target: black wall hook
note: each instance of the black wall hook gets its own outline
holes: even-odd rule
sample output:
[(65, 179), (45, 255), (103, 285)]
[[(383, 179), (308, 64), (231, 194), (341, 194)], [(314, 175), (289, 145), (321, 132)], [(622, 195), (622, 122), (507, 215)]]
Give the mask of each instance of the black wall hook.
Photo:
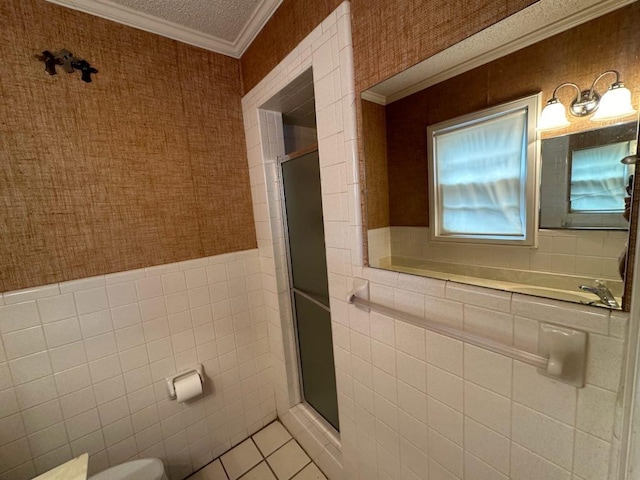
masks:
[(98, 73), (98, 70), (90, 66), (90, 64), (85, 60), (81, 60), (72, 63), (73, 68), (77, 69), (81, 71), (82, 79), (83, 81), (88, 83), (92, 82), (91, 74), (95, 74)]
[(69, 51), (64, 49), (56, 53), (53, 53), (48, 50), (43, 51), (41, 55), (36, 55), (37, 59), (45, 63), (45, 70), (49, 75), (53, 75), (57, 74), (56, 65), (61, 65), (64, 70), (68, 73), (72, 73), (76, 70), (80, 70), (81, 74), (81, 78), (84, 82), (88, 83), (92, 82), (92, 74), (98, 73), (98, 70), (91, 66), (86, 60), (77, 58)]
[(36, 55), (37, 59), (45, 63), (45, 71), (50, 75), (56, 75), (57, 73), (56, 69), (56, 65), (62, 65), (62, 60), (48, 50), (44, 50), (41, 55)]

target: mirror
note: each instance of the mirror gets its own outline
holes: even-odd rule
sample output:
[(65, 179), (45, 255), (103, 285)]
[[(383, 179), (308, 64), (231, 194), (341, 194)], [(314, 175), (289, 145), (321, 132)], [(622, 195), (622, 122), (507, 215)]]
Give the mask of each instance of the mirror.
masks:
[(637, 151), (637, 122), (629, 122), (621, 124), (543, 139), (541, 143), (540, 213), (540, 229), (581, 229), (628, 230), (629, 225), (624, 216), (624, 197), (630, 194), (635, 165), (626, 162), (622, 164), (621, 159), (630, 158)]
[[(553, 97), (557, 86), (570, 81), (587, 90), (601, 72), (616, 69), (631, 92), (633, 105), (637, 108), (640, 97), (640, 62), (636, 54), (640, 45), (634, 26), (640, 18), (640, 1), (597, 17), (522, 48), (522, 42), (498, 59), (495, 48), (490, 52), (477, 52), (470, 62), (447, 67), (443, 58), (431, 59), (361, 93), (362, 147), (366, 181), (365, 219), (369, 266), (573, 302), (620, 308), (626, 287), (621, 275), (620, 258), (625, 254), (630, 220), (624, 219), (625, 199), (632, 192), (634, 165), (619, 160), (637, 154), (637, 115), (596, 122), (590, 116), (571, 117), (568, 127), (540, 132), (534, 139), (541, 155), (536, 168), (536, 193), (526, 200), (535, 202), (536, 230), (534, 245), (519, 245), (442, 241), (432, 235), (429, 194), (429, 165), (433, 155), (428, 146), (428, 127), (541, 93), (542, 104)], [(556, 97), (568, 107), (577, 92), (560, 88)], [(602, 96), (613, 80), (606, 77), (596, 83), (594, 89)], [(442, 54), (454, 57), (470, 47), (458, 44)], [(637, 197), (632, 203), (632, 226), (637, 223)], [(580, 177), (585, 170), (591, 176), (585, 180)], [(426, 79), (415, 77), (426, 72)], [(609, 293), (617, 302), (609, 301)]]

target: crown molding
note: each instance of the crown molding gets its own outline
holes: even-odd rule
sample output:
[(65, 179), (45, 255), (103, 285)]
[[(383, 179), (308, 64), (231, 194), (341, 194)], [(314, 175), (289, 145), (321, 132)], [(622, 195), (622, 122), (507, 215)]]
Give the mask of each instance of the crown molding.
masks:
[(279, 6), (282, 0), (262, 0), (234, 42), (227, 41), (219, 38), (152, 15), (143, 13), (107, 0), (46, 0), (53, 3), (132, 27), (235, 58), (239, 58)]
[(268, 21), (275, 12), (282, 2), (282, 0), (262, 0), (252, 16), (242, 29), (235, 42), (236, 51), (238, 52), (236, 58), (240, 58), (253, 41), (257, 36)]
[(376, 93), (370, 90), (361, 92), (361, 98), (368, 101), (384, 106), (387, 104), (387, 97), (381, 94)]

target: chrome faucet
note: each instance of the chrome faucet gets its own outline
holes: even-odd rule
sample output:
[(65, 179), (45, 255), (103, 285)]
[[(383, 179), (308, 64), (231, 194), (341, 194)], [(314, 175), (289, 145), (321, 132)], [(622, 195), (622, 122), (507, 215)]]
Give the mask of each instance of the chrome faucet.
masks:
[(619, 309), (620, 307), (617, 301), (611, 292), (606, 285), (606, 283), (599, 280), (594, 281), (594, 286), (582, 285), (579, 286), (580, 290), (596, 294), (600, 299), (603, 304), (611, 308)]

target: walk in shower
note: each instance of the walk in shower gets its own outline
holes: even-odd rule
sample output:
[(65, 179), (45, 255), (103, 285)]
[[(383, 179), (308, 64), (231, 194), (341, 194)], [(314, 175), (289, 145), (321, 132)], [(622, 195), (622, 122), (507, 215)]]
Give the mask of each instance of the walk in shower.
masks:
[(339, 430), (336, 383), (332, 339), (322, 205), (319, 160), (317, 145), (287, 155), (279, 159), (283, 213), (289, 272), (289, 283), (297, 343), (302, 400), (312, 407), (337, 430)]

